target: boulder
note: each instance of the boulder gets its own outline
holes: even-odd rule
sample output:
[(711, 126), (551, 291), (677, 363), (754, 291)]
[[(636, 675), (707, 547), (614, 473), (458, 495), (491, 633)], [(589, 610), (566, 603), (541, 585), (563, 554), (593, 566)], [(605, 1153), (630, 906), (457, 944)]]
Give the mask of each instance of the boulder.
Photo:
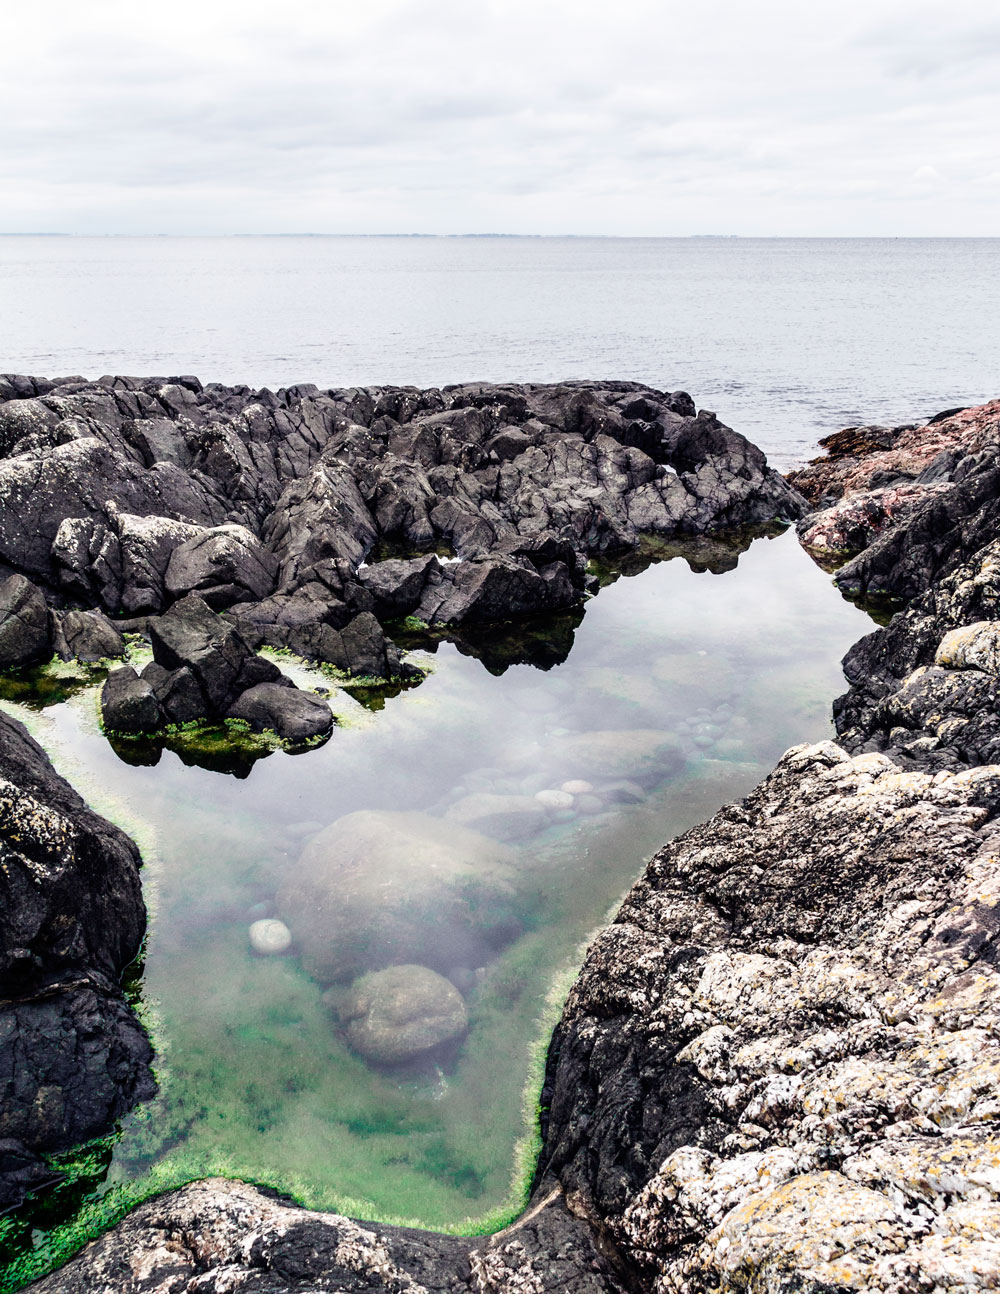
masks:
[(118, 982), (122, 970), (138, 953), (145, 927), (137, 848), (123, 833), (91, 811), (65, 781), (56, 774), (43, 751), (20, 724), (0, 714), (0, 974), (4, 987), (0, 1008), (0, 1097), (4, 1139), (0, 1144), (0, 1210), (16, 1205), (26, 1191), (58, 1176), (43, 1156), (106, 1133), (136, 1101), (152, 1095), (151, 1050), (142, 1028), (124, 1000)]
[(329, 735), (333, 726), (333, 716), (328, 704), (316, 695), (282, 683), (261, 683), (245, 691), (230, 707), (227, 717), (248, 722), (254, 732), (274, 731), (283, 741), (296, 745)]
[(176, 598), (193, 591), (199, 593), (210, 606), (217, 609), (244, 602), (261, 600), (273, 593), (278, 562), (246, 527), (229, 524), (205, 531), (175, 548), (171, 554), (165, 577), (166, 591)]
[(102, 689), (100, 703), (103, 724), (107, 732), (126, 735), (139, 735), (155, 732), (164, 725), (164, 716), (153, 688), (148, 680), (139, 676), (133, 667), (127, 665), (117, 668), (109, 673)]
[(20, 668), (46, 661), (51, 657), (53, 643), (49, 612), (44, 596), (38, 587), (22, 575), (15, 574), (0, 583), (0, 669)]
[(103, 660), (120, 659), (126, 655), (125, 641), (119, 631), (100, 611), (69, 610), (59, 616), (54, 641), (55, 650), (64, 659), (74, 659), (87, 663), (95, 663)]
[(305, 969), (321, 983), (342, 981), (395, 961), (419, 963), (444, 973), (454, 965), (480, 966), (521, 928), (511, 853), (501, 844), (457, 824), (416, 813), (364, 810), (342, 817), (309, 841), (278, 894), (278, 911), (299, 944)]
[(450, 804), (445, 814), (446, 819), (500, 840), (520, 840), (535, 834), (548, 825), (548, 816), (543, 805), (531, 796), (497, 794), (482, 792), (466, 796)]
[(499, 557), (475, 562), (462, 562), (446, 567), (441, 582), (429, 586), (417, 610), (418, 616), (429, 624), (457, 624), (496, 621), (563, 610), (576, 604), (581, 597), (564, 562), (554, 562), (539, 569), (525, 558)]
[(359, 580), (372, 597), (374, 614), (382, 620), (403, 618), (412, 613), (420, 603), (428, 584), (436, 583), (440, 577), (441, 563), (435, 554), (429, 554), (408, 560), (394, 559), (378, 562), (359, 571)]
[(364, 975), (353, 983), (338, 1011), (350, 1046), (366, 1059), (383, 1064), (397, 1064), (418, 1058), (463, 1035), (468, 1027), (467, 1011), (461, 995), (450, 981), (424, 966), (407, 964), (393, 966)]
[(156, 663), (171, 671), (187, 667), (195, 678), (204, 696), (210, 717), (224, 716), (238, 696), (249, 688), (263, 682), (275, 682), (280, 676), (279, 668), (254, 653), (238, 630), (215, 612), (197, 594), (190, 594), (172, 606), (160, 617), (149, 620), (149, 631)]
[(186, 667), (170, 671), (153, 660), (143, 670), (140, 676), (152, 686), (167, 723), (180, 725), (203, 719), (209, 714), (209, 707), (203, 692), (192, 670)]

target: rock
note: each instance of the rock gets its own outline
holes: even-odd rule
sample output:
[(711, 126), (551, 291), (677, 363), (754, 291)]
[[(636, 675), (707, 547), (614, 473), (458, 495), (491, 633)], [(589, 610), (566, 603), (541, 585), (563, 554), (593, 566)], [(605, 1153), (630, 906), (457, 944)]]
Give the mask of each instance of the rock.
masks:
[(140, 676), (152, 686), (166, 723), (181, 725), (206, 718), (212, 711), (192, 670), (187, 667), (169, 670), (153, 661), (144, 667)]
[(543, 766), (554, 773), (590, 781), (626, 779), (641, 782), (659, 781), (682, 766), (684, 758), (679, 742), (669, 733), (651, 729), (598, 731), (567, 735), (550, 741), (542, 754)]
[[(574, 1294), (620, 1294), (622, 1287), (585, 1222), (573, 1216), (560, 1197), (513, 1232), (487, 1237), (460, 1237), (353, 1221), (336, 1214), (305, 1210), (244, 1183), (215, 1178), (149, 1200), (62, 1268), (37, 1284), (37, 1294), (79, 1294), (83, 1291), (112, 1291), (116, 1294), (144, 1294), (143, 1284), (198, 1280), (200, 1294), (229, 1294), (264, 1283), (268, 1294), (289, 1294), (304, 1288), (340, 1290), (355, 1288), (386, 1292), (472, 1294), (487, 1290), (505, 1294), (540, 1290)], [(163, 1235), (183, 1237), (183, 1241), (163, 1242)]]
[(481, 965), (519, 930), (520, 920), (511, 856), (504, 846), (457, 824), (415, 813), (359, 811), (340, 818), (308, 842), (278, 894), (278, 912), (294, 934), (307, 972), (322, 983), (338, 982), (402, 959), (444, 972), (455, 965)]
[(538, 571), (528, 560), (504, 557), (474, 562), (462, 562), (443, 569), (440, 581), (429, 586), (417, 609), (417, 616), (429, 624), (460, 624), (489, 622), (558, 611), (574, 606), (580, 597), (564, 564), (557, 562)]
[(440, 576), (441, 565), (434, 553), (407, 560), (387, 560), (376, 563), (359, 572), (360, 582), (373, 598), (373, 612), (382, 620), (403, 618), (411, 614), (419, 604), (429, 583), (435, 582)]
[(608, 803), (636, 804), (642, 802), (646, 797), (646, 793), (643, 788), (636, 783), (625, 780), (619, 780), (602, 785), (601, 794)]
[(1000, 621), (980, 621), (951, 631), (944, 635), (935, 653), (933, 664), (952, 669), (979, 669), (990, 675), (1000, 675)]
[(229, 707), (228, 718), (246, 721), (254, 732), (274, 731), (282, 740), (296, 745), (329, 735), (333, 726), (333, 716), (328, 704), (319, 697), (296, 688), (275, 683), (260, 683), (246, 691)]
[(570, 779), (562, 784), (559, 789), (564, 792), (573, 795), (589, 794), (595, 790), (594, 785), (590, 782), (580, 779)]
[(198, 595), (190, 594), (169, 608), (165, 614), (149, 622), (149, 631), (156, 663), (171, 671), (188, 668), (203, 693), (209, 717), (224, 716), (241, 693), (260, 683), (274, 682), (281, 676), (278, 668), (253, 652), (241, 634), (216, 613)]
[(448, 979), (421, 965), (396, 965), (363, 976), (354, 982), (339, 1013), (351, 1048), (367, 1059), (382, 1064), (398, 1064), (421, 1056), (463, 1035), (468, 1027), (468, 1018), (462, 996)]
[(145, 678), (141, 678), (132, 667), (126, 665), (110, 671), (102, 688), (100, 704), (103, 724), (106, 731), (131, 736), (152, 733), (163, 727), (164, 717), (152, 685)]
[(250, 944), (254, 952), (267, 956), (283, 954), (290, 948), (292, 941), (291, 932), (282, 921), (271, 918), (257, 920), (250, 925), (248, 935)]
[(119, 630), (99, 611), (68, 610), (59, 616), (54, 645), (57, 652), (63, 659), (76, 659), (83, 662), (90, 663), (123, 658), (126, 653), (125, 642)]
[(20, 668), (46, 661), (52, 656), (52, 636), (48, 609), (43, 593), (24, 576), (15, 574), (0, 583), (0, 669)]
[(165, 575), (165, 586), (168, 593), (176, 597), (195, 591), (215, 610), (238, 602), (259, 601), (274, 592), (277, 570), (277, 560), (246, 527), (230, 524), (205, 531), (175, 548), (171, 554)]
[(564, 790), (549, 788), (535, 793), (534, 800), (546, 810), (559, 810), (572, 809), (574, 802), (574, 795)]
[(0, 1208), (16, 1206), (25, 1192), (59, 1175), (43, 1163), (44, 1155), (110, 1132), (117, 1118), (155, 1090), (150, 1068), (152, 1053), (142, 1027), (124, 1000), (117, 981), (126, 965), (138, 954), (145, 926), (137, 848), (122, 832), (87, 809), (80, 797), (56, 774), (44, 753), (20, 724), (0, 714), (0, 974), (5, 988), (0, 1006), (0, 1106), (4, 1113), (4, 1141), (0, 1145)]
[(535, 834), (547, 826), (548, 818), (544, 808), (535, 797), (482, 792), (465, 796), (451, 804), (445, 814), (445, 818), (500, 840), (520, 840)]

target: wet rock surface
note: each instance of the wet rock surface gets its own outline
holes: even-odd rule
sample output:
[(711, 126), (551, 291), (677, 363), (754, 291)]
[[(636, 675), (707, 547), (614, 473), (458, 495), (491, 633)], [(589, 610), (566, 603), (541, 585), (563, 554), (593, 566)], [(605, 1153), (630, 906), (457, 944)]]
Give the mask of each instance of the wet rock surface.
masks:
[(143, 1028), (124, 1000), (118, 981), (122, 971), (138, 952), (145, 925), (137, 849), (127, 837), (91, 811), (53, 769), (46, 756), (21, 725), (0, 714), (0, 972), (4, 986), (0, 1006), (0, 1208), (16, 1205), (25, 1192), (56, 1177), (46, 1165), (45, 1155), (108, 1132), (116, 1118), (155, 1090), (149, 1067), (152, 1056)]

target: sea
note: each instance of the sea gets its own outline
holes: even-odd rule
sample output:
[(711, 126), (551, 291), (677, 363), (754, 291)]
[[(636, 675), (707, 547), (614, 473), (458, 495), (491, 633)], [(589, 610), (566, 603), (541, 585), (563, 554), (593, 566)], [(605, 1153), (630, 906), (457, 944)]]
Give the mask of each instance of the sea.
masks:
[(682, 389), (765, 449), (774, 465), (783, 470), (814, 455), (818, 438), (847, 425), (919, 421), (949, 407), (981, 402), (1000, 393), (1000, 239), (825, 239), (340, 236), (195, 237), (0, 236), (0, 370), (48, 376), (194, 373), (204, 380), (272, 387), (310, 381), (321, 387), (384, 383), (435, 386), (472, 380), (522, 382), (588, 378), (637, 380), (662, 389)]

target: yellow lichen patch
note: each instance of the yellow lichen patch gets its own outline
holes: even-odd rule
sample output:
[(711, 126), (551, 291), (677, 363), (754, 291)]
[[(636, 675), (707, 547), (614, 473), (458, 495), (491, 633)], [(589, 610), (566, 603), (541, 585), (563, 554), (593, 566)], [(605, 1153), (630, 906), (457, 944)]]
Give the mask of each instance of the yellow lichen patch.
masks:
[(834, 1172), (817, 1172), (800, 1175), (774, 1188), (752, 1195), (731, 1211), (700, 1247), (697, 1262), (702, 1269), (719, 1272), (727, 1289), (829, 1288), (850, 1290), (867, 1288), (873, 1260), (888, 1247), (894, 1248), (925, 1231), (927, 1225), (906, 1214), (884, 1195), (855, 1183)]

